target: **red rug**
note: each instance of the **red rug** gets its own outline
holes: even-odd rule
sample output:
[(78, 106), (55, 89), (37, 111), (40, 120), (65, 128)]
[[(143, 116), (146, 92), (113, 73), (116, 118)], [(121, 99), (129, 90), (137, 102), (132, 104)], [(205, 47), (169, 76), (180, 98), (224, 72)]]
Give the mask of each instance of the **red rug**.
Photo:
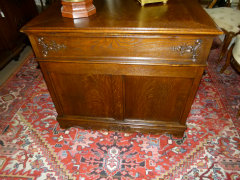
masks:
[(177, 139), (169, 135), (154, 135), (134, 133), (133, 134), (114, 132), (85, 130), (77, 128), (71, 128), (67, 130), (60, 129), (56, 119), (56, 112), (41, 73), (36, 67), (37, 65), (32, 56), (28, 58), (22, 68), (0, 90), (0, 179), (9, 180), (9, 179), (24, 180), (36, 179), (43, 180), (66, 180), (71, 179), (78, 180), (97, 179), (101, 180), (154, 179), (212, 179), (216, 180), (229, 179), (240, 179), (240, 140), (239, 135), (240, 123), (236, 116), (240, 100), (240, 76), (229, 67), (225, 73), (221, 75), (217, 72), (219, 67), (215, 63), (219, 53), (218, 49), (211, 51), (206, 72), (203, 77), (190, 114), (187, 121), (188, 128), (183, 139)]

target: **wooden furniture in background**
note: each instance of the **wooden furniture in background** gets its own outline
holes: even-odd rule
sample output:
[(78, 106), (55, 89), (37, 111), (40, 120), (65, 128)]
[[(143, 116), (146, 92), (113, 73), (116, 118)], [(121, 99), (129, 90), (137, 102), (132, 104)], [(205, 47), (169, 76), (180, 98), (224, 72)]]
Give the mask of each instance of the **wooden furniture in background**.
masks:
[[(225, 70), (230, 64), (231, 63), (235, 70), (240, 73), (240, 35), (237, 35), (235, 41), (231, 46), (227, 54), (226, 62), (223, 68)], [(239, 117), (240, 115), (240, 107), (238, 104), (239, 108), (238, 113), (237, 112), (237, 117)]]
[(216, 0), (212, 0), (209, 5), (208, 8), (213, 8), (214, 6), (223, 7), (231, 7), (231, 3), (230, 0), (219, 0), (221, 1)]
[(22, 31), (28, 34), (38, 61), (39, 62), (52, 98), (58, 113), (57, 120), (62, 128), (67, 128), (73, 126), (79, 126), (87, 128), (116, 130), (132, 132), (155, 133), (170, 133), (178, 136), (182, 136), (186, 127), (186, 121), (200, 81), (214, 36), (222, 33), (215, 25), (213, 21), (196, 1), (188, 0), (169, 0), (167, 5), (152, 4), (143, 8), (136, 0), (117, 0), (111, 1), (110, 0), (94, 1), (97, 13), (88, 18), (72, 19), (61, 17), (60, 4), (55, 4), (24, 27)]
[(239, 73), (240, 71), (240, 35), (237, 35), (236, 38), (235, 42), (230, 49), (229, 54), (231, 54), (231, 58), (230, 58), (232, 61), (232, 63), (235, 68)]
[(31, 19), (38, 14), (36, 6), (34, 0), (1, 0), (0, 3), (0, 69), (1, 69), (13, 58), (17, 57), (25, 45), (26, 36), (22, 33), (19, 32), (20, 28), (24, 25)]
[[(240, 73), (240, 35), (237, 35), (234, 46), (232, 49), (232, 63), (236, 70)], [(240, 105), (238, 105), (239, 110), (238, 111), (237, 117), (240, 117)]]
[[(217, 3), (213, 0), (212, 3), (212, 6), (211, 4), (207, 10), (206, 8), (207, 13), (212, 17), (215, 22), (223, 31), (225, 35), (223, 43), (223, 46), (220, 55), (218, 62), (219, 61), (220, 63), (227, 53), (229, 56), (228, 51), (230, 47), (230, 44), (234, 41), (234, 37), (236, 37), (239, 33), (240, 35), (240, 20), (239, 22), (240, 16), (240, 10), (235, 8), (231, 8), (231, 5), (230, 0), (227, 0), (227, 7), (220, 7), (212, 8), (212, 7), (214, 4), (213, 3)], [(222, 73), (225, 71), (228, 66), (226, 62), (225, 65), (222, 67), (221, 72)]]

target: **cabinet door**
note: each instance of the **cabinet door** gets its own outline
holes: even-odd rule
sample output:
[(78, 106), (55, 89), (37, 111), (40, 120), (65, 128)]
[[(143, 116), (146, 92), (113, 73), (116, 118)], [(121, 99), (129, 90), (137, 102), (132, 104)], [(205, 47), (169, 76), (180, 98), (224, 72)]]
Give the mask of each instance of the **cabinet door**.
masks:
[(50, 75), (58, 97), (64, 114), (71, 115), (75, 115), (89, 117), (97, 117), (118, 118), (114, 116), (114, 106), (116, 102), (114, 101), (116, 88), (117, 84), (116, 83), (117, 77), (109, 75), (97, 74), (84, 74), (78, 75), (66, 73), (50, 73)]
[(180, 121), (183, 112), (191, 90), (194, 78), (170, 77), (162, 77), (132, 76), (126, 76), (125, 79), (125, 104), (126, 108), (125, 113), (125, 118), (131, 120), (150, 120), (155, 121), (176, 122)]
[(48, 84), (49, 89), (56, 103), (59, 115), (78, 116), (82, 118), (105, 118), (111, 120), (123, 120), (122, 93), (122, 76), (115, 76), (108, 73), (104, 74), (104, 68), (99, 67), (96, 65), (88, 64), (66, 63), (41, 63), (41, 66)]

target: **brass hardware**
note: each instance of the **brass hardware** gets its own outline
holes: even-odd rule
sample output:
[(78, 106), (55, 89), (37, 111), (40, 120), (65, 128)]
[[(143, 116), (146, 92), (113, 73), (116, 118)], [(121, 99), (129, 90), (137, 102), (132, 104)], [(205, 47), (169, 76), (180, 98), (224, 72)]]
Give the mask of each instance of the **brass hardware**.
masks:
[(166, 4), (168, 0), (138, 0), (141, 4), (141, 6), (144, 6), (145, 4), (154, 3), (163, 2), (164, 6)]
[(197, 61), (197, 55), (198, 57), (197, 51), (200, 46), (201, 46), (202, 40), (199, 39), (195, 41), (195, 45), (191, 45), (193, 46), (185, 44), (180, 46), (174, 47), (173, 48), (174, 51), (179, 51), (180, 53), (180, 55), (182, 55), (186, 53), (192, 53), (192, 61), (195, 62)]
[(63, 44), (58, 44), (54, 41), (53, 40), (48, 42), (48, 44), (44, 39), (44, 37), (40, 37), (39, 39), (38, 37), (38, 43), (41, 47), (42, 45), (42, 52), (44, 57), (47, 57), (49, 51), (52, 51), (57, 52), (62, 49), (66, 48), (67, 47)]

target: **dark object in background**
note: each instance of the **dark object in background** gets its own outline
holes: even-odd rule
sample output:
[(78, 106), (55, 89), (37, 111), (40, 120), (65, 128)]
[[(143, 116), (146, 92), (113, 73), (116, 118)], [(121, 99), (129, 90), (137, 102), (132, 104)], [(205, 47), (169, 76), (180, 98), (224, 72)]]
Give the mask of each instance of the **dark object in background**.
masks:
[(0, 58), (0, 70), (12, 59), (18, 59), (19, 54), (25, 46), (27, 39), (25, 35), (19, 31), (21, 27), (38, 14), (37, 8), (34, 0), (1, 0), (0, 3)]
[(218, 0), (216, 4), (215, 3), (214, 7), (226, 7), (228, 2), (225, 0)]

